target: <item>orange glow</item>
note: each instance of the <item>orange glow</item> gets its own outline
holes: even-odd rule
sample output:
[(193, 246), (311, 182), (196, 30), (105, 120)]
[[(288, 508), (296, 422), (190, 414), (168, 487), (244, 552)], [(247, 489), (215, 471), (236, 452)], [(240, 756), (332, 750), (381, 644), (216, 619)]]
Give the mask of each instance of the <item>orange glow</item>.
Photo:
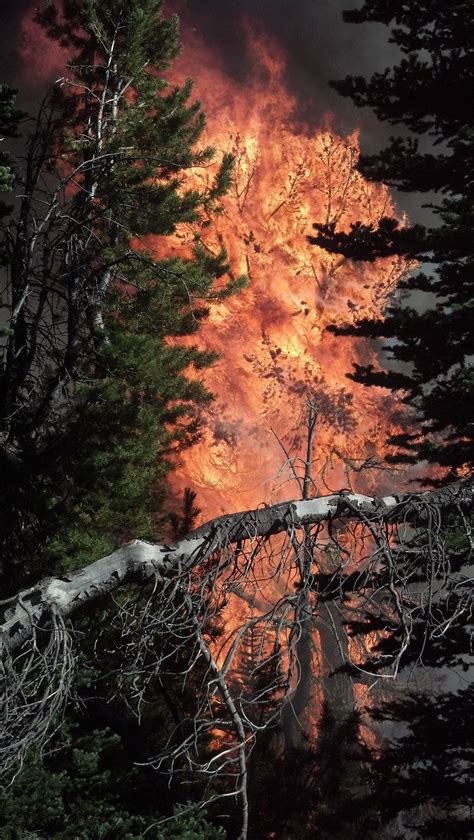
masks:
[[(187, 74), (193, 77), (207, 117), (206, 141), (220, 151), (233, 151), (236, 160), (234, 184), (222, 203), (222, 213), (208, 226), (192, 226), (178, 231), (172, 244), (173, 253), (187, 253), (196, 234), (213, 253), (226, 246), (233, 276), (248, 274), (250, 287), (230, 300), (215, 306), (197, 338), (202, 347), (219, 352), (220, 360), (203, 378), (217, 400), (203, 415), (203, 441), (181, 456), (181, 465), (172, 480), (173, 489), (180, 493), (187, 485), (196, 490), (204, 518), (299, 495), (286, 465), (283, 446), (291, 457), (303, 455), (305, 395), (312, 392), (321, 405), (316, 438), (314, 475), (324, 473), (315, 483), (320, 491), (348, 485), (346, 455), (354, 461), (382, 457), (386, 436), (393, 430), (391, 398), (385, 390), (358, 386), (345, 377), (353, 363), (376, 363), (375, 351), (362, 343), (336, 337), (324, 331), (329, 325), (380, 312), (387, 295), (407, 266), (393, 257), (362, 266), (307, 244), (313, 221), (334, 222), (343, 230), (356, 219), (376, 224), (379, 218), (393, 210), (387, 188), (367, 183), (354, 169), (358, 154), (357, 133), (341, 138), (328, 126), (315, 130), (294, 123), (294, 103), (283, 86), (283, 64), (273, 44), (252, 38), (255, 67), (253, 83), (241, 87), (227, 77), (193, 34), (172, 81), (181, 82)], [(381, 472), (365, 473), (354, 483), (358, 489), (372, 489)], [(199, 184), (212, 182), (215, 166), (193, 175)], [(151, 245), (161, 256), (170, 243), (155, 238)]]
[[(222, 213), (208, 224), (181, 228), (171, 241), (171, 254), (188, 255), (196, 235), (214, 255), (226, 247), (233, 277), (246, 273), (250, 286), (230, 300), (215, 305), (196, 339), (203, 349), (217, 351), (221, 358), (202, 378), (217, 398), (210, 408), (202, 412), (203, 430), (201, 442), (180, 455), (180, 464), (170, 483), (177, 495), (187, 486), (195, 490), (203, 519), (301, 495), (290, 470), (292, 464), (300, 473), (305, 450), (307, 397), (312, 394), (319, 409), (313, 456), (313, 495), (349, 486), (363, 492), (384, 491), (384, 480), (392, 489), (397, 479), (379, 470), (359, 470), (364, 461), (381, 461), (386, 453), (386, 438), (399, 429), (395, 419), (396, 403), (385, 389), (360, 387), (345, 376), (354, 363), (377, 365), (376, 347), (328, 333), (325, 328), (364, 316), (379, 316), (389, 293), (409, 267), (405, 261), (392, 257), (361, 266), (308, 244), (313, 222), (335, 223), (341, 231), (357, 220), (376, 225), (381, 217), (395, 212), (387, 188), (366, 182), (355, 169), (359, 151), (357, 132), (342, 138), (333, 131), (329, 121), (317, 130), (295, 122), (294, 103), (283, 85), (283, 63), (274, 45), (253, 36), (254, 78), (243, 87), (230, 80), (194, 34), (187, 35), (184, 55), (173, 72), (173, 81), (181, 83), (187, 75), (193, 77), (207, 117), (206, 141), (220, 152), (232, 151), (235, 157), (235, 176), (230, 192), (222, 202)], [(244, 625), (251, 613), (249, 597), (230, 595), (224, 622), (229, 633)], [(320, 692), (315, 681), (303, 726), (314, 735)], [(149, 238), (148, 245), (160, 256), (170, 252), (170, 239)], [(198, 187), (212, 183), (216, 166), (192, 174)], [(312, 674), (318, 672), (318, 635), (314, 632)], [(272, 580), (267, 595), (273, 601), (283, 594)], [(225, 641), (216, 656), (221, 663), (227, 650)]]

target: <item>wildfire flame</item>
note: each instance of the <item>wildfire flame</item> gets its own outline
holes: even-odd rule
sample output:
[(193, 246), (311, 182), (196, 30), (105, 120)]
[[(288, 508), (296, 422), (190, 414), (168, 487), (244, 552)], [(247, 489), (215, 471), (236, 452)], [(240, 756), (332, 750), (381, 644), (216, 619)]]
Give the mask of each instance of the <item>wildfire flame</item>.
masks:
[[(226, 247), (233, 276), (248, 275), (248, 289), (213, 308), (197, 339), (203, 349), (219, 352), (220, 360), (202, 377), (217, 399), (202, 414), (202, 440), (180, 456), (180, 465), (171, 479), (172, 489), (180, 495), (187, 486), (194, 490), (204, 519), (301, 495), (294, 476), (303, 476), (306, 449), (308, 401), (318, 415), (313, 452), (311, 495), (350, 486), (361, 492), (384, 489), (385, 472), (364, 468), (384, 460), (387, 437), (399, 430), (400, 409), (384, 389), (358, 385), (346, 377), (353, 363), (377, 364), (377, 347), (356, 340), (339, 338), (326, 331), (327, 326), (381, 313), (387, 297), (410, 266), (400, 258), (387, 258), (360, 266), (307, 243), (313, 222), (334, 223), (339, 230), (347, 230), (353, 221), (376, 225), (382, 216), (395, 213), (387, 187), (369, 183), (356, 171), (359, 149), (357, 132), (341, 138), (332, 128), (329, 118), (318, 130), (296, 122), (295, 103), (284, 86), (284, 64), (274, 44), (250, 34), (254, 60), (253, 82), (241, 85), (230, 79), (195, 34), (188, 34), (187, 47), (172, 79), (180, 84), (187, 75), (193, 77), (207, 117), (206, 142), (221, 151), (233, 151), (236, 169), (231, 189), (222, 202), (222, 213), (208, 225), (182, 227), (171, 241), (171, 254), (188, 254), (197, 236), (214, 255)], [(320, 676), (331, 668), (333, 641), (325, 639), (315, 624), (305, 653), (298, 652), (301, 679), (308, 684), (299, 714), (308, 732), (314, 733), (322, 695)], [(266, 607), (259, 608), (258, 597), (269, 603), (284, 595), (285, 582), (268, 575), (268, 585), (229, 594), (223, 618), (227, 634), (215, 656), (223, 662), (234, 634)], [(200, 186), (212, 183), (215, 167), (193, 174)], [(149, 239), (157, 254), (170, 253), (170, 240)], [(367, 704), (366, 690), (349, 687), (356, 703)]]
[[(205, 518), (297, 495), (297, 488), (288, 485), (302, 453), (307, 395), (314, 400), (318, 414), (314, 467), (317, 489), (347, 485), (349, 472), (383, 456), (387, 434), (394, 431), (394, 406), (383, 389), (365, 389), (345, 377), (353, 362), (376, 363), (376, 350), (359, 342), (337, 338), (324, 330), (328, 325), (379, 314), (388, 294), (408, 267), (402, 260), (390, 258), (361, 266), (307, 244), (314, 220), (334, 224), (343, 231), (355, 220), (373, 224), (394, 210), (386, 187), (367, 183), (355, 169), (359, 152), (357, 132), (341, 138), (328, 126), (315, 130), (294, 121), (295, 104), (283, 84), (284, 64), (275, 46), (250, 35), (255, 64), (253, 82), (242, 86), (230, 80), (193, 34), (177, 69), (175, 82), (190, 74), (194, 79), (207, 116), (206, 141), (219, 150), (234, 152), (235, 176), (230, 192), (223, 201), (222, 214), (207, 227), (181, 229), (172, 243), (172, 253), (186, 253), (196, 234), (213, 254), (225, 245), (234, 275), (247, 274), (250, 286), (242, 293), (214, 307), (198, 338), (203, 348), (219, 352), (220, 360), (203, 378), (217, 399), (203, 417), (203, 440), (182, 456), (182, 462), (171, 483), (178, 493), (188, 486), (195, 490)], [(367, 489), (377, 479), (362, 471), (358, 489)], [(214, 173), (213, 167), (193, 177), (210, 183)], [(151, 246), (163, 254), (163, 242), (155, 241)]]

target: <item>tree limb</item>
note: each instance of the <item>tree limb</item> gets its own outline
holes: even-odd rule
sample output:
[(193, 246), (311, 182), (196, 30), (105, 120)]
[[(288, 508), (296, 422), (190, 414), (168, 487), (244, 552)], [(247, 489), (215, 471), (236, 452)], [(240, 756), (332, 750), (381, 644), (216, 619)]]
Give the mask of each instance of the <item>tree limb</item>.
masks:
[(126, 583), (144, 583), (154, 576), (171, 577), (174, 570), (191, 569), (218, 548), (225, 534), (225, 544), (232, 545), (258, 537), (266, 537), (337, 519), (366, 522), (373, 519), (380, 523), (408, 521), (420, 515), (420, 505), (434, 505), (446, 511), (452, 508), (471, 510), (473, 500), (473, 480), (470, 478), (438, 489), (417, 493), (371, 497), (360, 494), (343, 492), (301, 501), (289, 501), (254, 510), (222, 516), (210, 521), (173, 545), (155, 545), (137, 540), (123, 546), (114, 552), (73, 573), (60, 577), (50, 577), (0, 604), (0, 611), (3, 615), (0, 625), (2, 644), (11, 652), (32, 635), (34, 627), (42, 624), (53, 608), (65, 617), (79, 610), (87, 604)]

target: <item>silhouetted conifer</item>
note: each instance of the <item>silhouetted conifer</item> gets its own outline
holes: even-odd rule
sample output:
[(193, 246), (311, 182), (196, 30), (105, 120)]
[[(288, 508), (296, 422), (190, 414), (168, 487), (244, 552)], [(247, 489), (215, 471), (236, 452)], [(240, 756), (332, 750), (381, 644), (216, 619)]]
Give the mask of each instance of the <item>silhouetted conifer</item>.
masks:
[[(474, 253), (472, 231), (474, 220), (474, 28), (471, 3), (466, 0), (448, 0), (444, 2), (398, 3), (393, 0), (367, 0), (361, 9), (345, 12), (346, 21), (356, 23), (375, 21), (392, 27), (390, 39), (403, 52), (399, 64), (368, 79), (355, 75), (332, 84), (359, 107), (371, 107), (379, 119), (402, 128), (402, 135), (392, 137), (388, 146), (377, 154), (362, 156), (359, 167), (367, 179), (383, 181), (404, 191), (425, 194), (428, 205), (439, 219), (435, 225), (401, 225), (395, 218), (382, 218), (377, 228), (355, 223), (348, 234), (316, 223), (317, 234), (309, 240), (355, 260), (369, 261), (397, 253), (417, 260), (428, 269), (404, 280), (382, 320), (365, 319), (337, 330), (338, 334), (390, 339), (385, 348), (390, 358), (402, 365), (402, 371), (356, 367), (352, 377), (368, 385), (381, 385), (398, 391), (414, 412), (412, 428), (391, 439), (398, 448), (397, 460), (413, 462), (426, 458), (454, 474), (473, 461), (472, 405), (474, 396), (473, 343), (473, 281)], [(422, 310), (411, 303), (412, 294), (430, 293)], [(433, 201), (433, 192), (441, 197)]]

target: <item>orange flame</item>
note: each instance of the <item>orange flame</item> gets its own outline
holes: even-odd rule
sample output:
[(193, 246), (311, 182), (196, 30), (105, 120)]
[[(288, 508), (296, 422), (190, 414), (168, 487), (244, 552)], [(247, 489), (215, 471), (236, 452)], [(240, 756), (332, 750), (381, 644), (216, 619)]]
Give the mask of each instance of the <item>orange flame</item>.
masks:
[[(313, 222), (332, 223), (343, 232), (355, 221), (376, 225), (382, 216), (395, 213), (387, 187), (368, 183), (355, 169), (359, 153), (357, 132), (342, 138), (332, 129), (330, 118), (318, 130), (296, 122), (295, 104), (283, 84), (284, 63), (274, 45), (250, 34), (254, 60), (253, 82), (241, 85), (227, 77), (214, 55), (203, 47), (195, 33), (187, 35), (188, 46), (172, 80), (180, 84), (187, 74), (194, 78), (208, 121), (205, 140), (220, 151), (232, 151), (235, 158), (235, 175), (230, 193), (222, 200), (222, 213), (208, 225), (195, 225), (178, 231), (171, 243), (171, 254), (188, 254), (197, 236), (214, 255), (226, 247), (233, 277), (246, 273), (250, 282), (245, 292), (215, 306), (197, 338), (203, 349), (219, 352), (220, 360), (202, 377), (217, 399), (202, 415), (203, 431), (200, 443), (184, 453), (170, 484), (178, 495), (187, 487), (194, 489), (204, 519), (301, 495), (294, 478), (304, 470), (307, 404), (310, 397), (318, 413), (312, 469), (312, 494), (349, 486), (363, 492), (384, 491), (385, 472), (362, 469), (365, 464), (376, 465), (387, 453), (386, 438), (399, 430), (400, 408), (384, 388), (366, 388), (346, 378), (353, 364), (377, 364), (377, 348), (361, 341), (333, 336), (325, 328), (365, 317), (379, 316), (388, 296), (411, 265), (396, 257), (361, 265), (308, 244)], [(314, 630), (310, 667), (313, 681), (303, 718), (308, 733), (315, 734), (322, 693), (314, 676), (321, 672), (325, 647)], [(223, 617), (230, 636), (252, 616), (251, 592), (231, 594)], [(201, 187), (213, 181), (215, 166), (193, 175)], [(170, 249), (170, 240), (150, 239), (149, 244), (161, 255)], [(354, 703), (364, 705), (369, 701), (365, 693), (355, 687)], [(268, 583), (269, 595), (282, 595), (274, 579)], [(224, 658), (226, 641), (216, 656)], [(398, 482), (390, 475), (390, 489)], [(366, 742), (374, 741), (367, 729)]]
[[(205, 518), (298, 495), (298, 488), (290, 486), (292, 459), (303, 454), (305, 395), (313, 394), (319, 411), (314, 470), (317, 488), (347, 486), (349, 470), (368, 460), (383, 457), (386, 436), (395, 430), (391, 415), (395, 406), (384, 389), (360, 387), (345, 377), (353, 362), (376, 363), (376, 350), (358, 342), (336, 337), (325, 331), (326, 326), (380, 313), (387, 295), (408, 267), (402, 260), (390, 258), (361, 266), (307, 243), (313, 221), (332, 222), (343, 231), (355, 220), (376, 224), (380, 217), (394, 211), (387, 187), (367, 183), (355, 169), (359, 153), (357, 133), (341, 138), (328, 125), (316, 130), (294, 123), (295, 104), (282, 83), (284, 63), (273, 45), (251, 36), (255, 66), (253, 83), (242, 86), (230, 80), (193, 34), (191, 47), (178, 64), (176, 82), (188, 74), (194, 78), (208, 118), (206, 141), (220, 150), (231, 150), (235, 157), (235, 177), (229, 194), (222, 200), (222, 214), (207, 227), (181, 229), (171, 245), (174, 253), (186, 252), (196, 234), (214, 254), (224, 245), (228, 252), (233, 275), (248, 274), (250, 287), (232, 299), (215, 306), (206, 325), (199, 332), (202, 347), (220, 353), (220, 360), (203, 378), (217, 399), (203, 417), (203, 440), (184, 455), (172, 483), (177, 493), (187, 485), (196, 490)], [(194, 176), (202, 183), (212, 181), (214, 166)], [(363, 472), (358, 489), (372, 487), (376, 479)], [(163, 253), (163, 242), (155, 241), (151, 246)]]

